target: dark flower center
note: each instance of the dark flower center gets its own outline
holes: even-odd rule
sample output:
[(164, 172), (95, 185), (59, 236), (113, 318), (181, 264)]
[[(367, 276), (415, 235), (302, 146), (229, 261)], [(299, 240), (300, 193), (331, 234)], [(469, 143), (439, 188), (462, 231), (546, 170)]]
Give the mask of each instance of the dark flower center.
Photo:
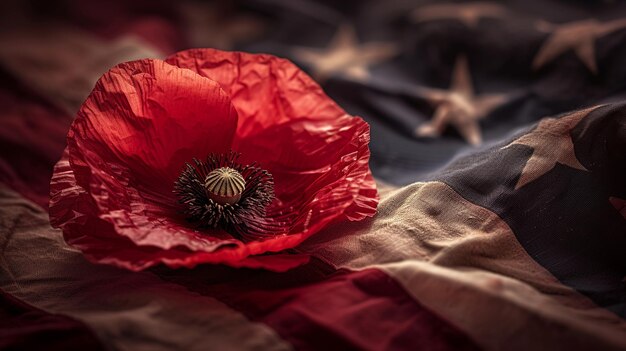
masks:
[(272, 175), (254, 164), (244, 165), (237, 162), (239, 154), (231, 151), (225, 154), (210, 154), (205, 161), (193, 160), (193, 163), (188, 163), (175, 183), (174, 191), (177, 195), (183, 211), (190, 221), (198, 223), (200, 227), (220, 228), (241, 239), (250, 240), (275, 235), (281, 226), (267, 217), (265, 208), (274, 200), (274, 184)]

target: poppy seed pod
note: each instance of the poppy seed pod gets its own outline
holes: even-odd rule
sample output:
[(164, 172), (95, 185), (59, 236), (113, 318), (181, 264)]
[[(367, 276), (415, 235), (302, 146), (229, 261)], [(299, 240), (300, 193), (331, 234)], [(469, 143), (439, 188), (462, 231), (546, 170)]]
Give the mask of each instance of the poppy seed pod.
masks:
[(241, 195), (245, 188), (245, 181), (241, 174), (235, 170), (229, 167), (221, 167), (210, 172), (205, 179), (205, 189), (206, 187), (208, 197), (220, 205), (232, 205), (236, 203), (241, 199)]

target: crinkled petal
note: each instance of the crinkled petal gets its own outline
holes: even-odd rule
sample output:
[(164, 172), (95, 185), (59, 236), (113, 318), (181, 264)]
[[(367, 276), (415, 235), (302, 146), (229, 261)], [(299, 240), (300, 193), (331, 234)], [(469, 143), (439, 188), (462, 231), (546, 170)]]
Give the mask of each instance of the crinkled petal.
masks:
[[(227, 52), (210, 49), (193, 49), (170, 56), (166, 61), (178, 66), (193, 70), (201, 75), (216, 80), (230, 96), (239, 116), (239, 125), (233, 144), (235, 149), (242, 153), (242, 162), (258, 162), (274, 176), (277, 199), (269, 209), (270, 215), (286, 222), (285, 232), (300, 239), (287, 241), (283, 236), (267, 240), (266, 246), (272, 243), (272, 249), (286, 248), (307, 238), (332, 221), (343, 219), (358, 220), (375, 215), (378, 200), (376, 186), (368, 165), (370, 155), (368, 145), (370, 136), (369, 126), (361, 118), (350, 116), (322, 91), (318, 84), (291, 62), (269, 55), (257, 55), (238, 52)], [(284, 247), (274, 241), (284, 241)]]
[(239, 114), (239, 125), (237, 129), (237, 138), (241, 139), (264, 130), (269, 127), (293, 120), (304, 118), (319, 120), (331, 120), (348, 114), (324, 93), (320, 86), (312, 80), (309, 76), (288, 60), (269, 55), (222, 51), (213, 49), (192, 49), (177, 53), (167, 58), (165, 61), (177, 66), (189, 69), (201, 75), (217, 81), (230, 96)]
[(97, 83), (94, 89), (79, 111), (68, 135), (68, 142), (70, 149), (70, 159), (81, 158), (91, 167), (99, 167), (98, 162), (114, 163), (116, 167), (127, 169), (142, 187), (151, 187), (150, 192), (171, 193), (171, 184), (177, 177), (184, 164), (194, 157), (204, 157), (210, 152), (223, 152), (229, 150), (237, 125), (237, 114), (228, 96), (215, 81), (198, 75), (188, 70), (182, 70), (159, 60), (139, 60), (118, 65), (105, 74)]
[[(118, 65), (103, 76), (79, 111), (68, 135), (68, 145), (65, 156), (69, 170), (75, 179), (76, 187), (83, 195), (75, 210), (66, 198), (50, 205), (74, 210), (65, 221), (54, 219), (61, 228), (69, 221), (77, 221), (73, 217), (96, 217), (113, 225), (116, 234), (125, 236), (137, 245), (150, 246), (166, 249), (179, 246), (196, 251), (212, 251), (235, 240), (223, 233), (202, 234), (187, 224), (177, 212), (176, 200), (172, 192), (174, 182), (186, 162), (212, 152), (222, 152), (230, 149), (237, 122), (237, 116), (228, 96), (216, 82), (187, 70), (183, 70), (158, 60), (141, 60)], [(53, 178), (51, 185), (51, 196), (61, 195), (69, 197), (67, 186)], [(66, 236), (83, 235), (84, 229), (67, 230)], [(97, 225), (89, 235), (100, 235)], [(57, 212), (57, 208), (51, 208), (51, 212)]]
[(63, 228), (64, 239), (71, 245), (81, 250), (91, 262), (103, 263), (137, 271), (162, 263), (174, 268), (181, 267), (193, 267), (201, 263), (223, 264), (234, 267), (259, 268), (280, 272), (287, 270), (308, 262), (308, 255), (278, 255), (252, 256), (249, 248), (238, 240), (224, 240), (215, 243), (214, 252), (207, 252), (203, 250), (194, 251), (184, 247), (178, 246), (165, 249), (154, 246), (138, 245), (127, 237), (118, 234), (112, 224), (98, 217), (97, 208), (90, 205), (91, 199), (84, 189), (77, 185), (67, 157), (67, 151), (63, 158), (56, 166), (52, 181), (53, 187), (50, 208), (51, 225)]

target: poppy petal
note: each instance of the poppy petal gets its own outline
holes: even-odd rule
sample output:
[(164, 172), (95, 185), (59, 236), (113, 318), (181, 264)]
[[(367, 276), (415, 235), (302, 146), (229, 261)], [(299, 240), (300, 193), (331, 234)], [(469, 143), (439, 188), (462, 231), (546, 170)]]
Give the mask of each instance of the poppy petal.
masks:
[[(141, 60), (118, 65), (103, 76), (79, 111), (68, 135), (67, 160), (77, 186), (84, 191), (79, 214), (97, 217), (113, 225), (116, 233), (127, 237), (138, 245), (156, 246), (165, 249), (182, 246), (190, 250), (212, 251), (225, 244), (231, 244), (234, 240), (228, 236), (204, 235), (188, 225), (177, 213), (176, 200), (172, 192), (174, 182), (185, 162), (212, 152), (222, 152), (230, 149), (237, 122), (237, 116), (228, 96), (217, 83), (187, 70), (182, 70), (159, 60)], [(68, 191), (53, 180), (51, 185), (52, 197), (58, 192)]]
[(104, 161), (116, 163), (130, 171), (143, 182), (163, 182), (167, 184), (166, 192), (170, 192), (172, 182), (176, 179), (185, 163), (196, 157), (204, 157), (211, 152), (224, 152), (229, 150), (237, 127), (237, 114), (227, 93), (223, 91), (218, 83), (188, 70), (182, 70), (159, 60), (140, 60), (120, 64), (103, 75), (79, 111), (68, 135), (68, 141), (71, 153), (81, 154), (79, 147), (86, 147), (91, 151), (84, 156), (86, 162)]
[[(239, 124), (233, 145), (236, 150), (242, 153), (242, 161), (257, 162), (274, 176), (277, 199), (268, 212), (288, 214), (286, 231), (292, 236), (297, 234), (302, 241), (332, 221), (341, 219), (358, 220), (374, 215), (378, 201), (376, 186), (369, 168), (369, 126), (361, 118), (350, 116), (325, 94), (318, 84), (291, 62), (273, 56), (221, 51), (210, 49), (193, 49), (170, 56), (166, 61), (183, 68), (191, 69), (201, 75), (216, 80), (231, 97), (233, 103), (239, 114)], [(285, 241), (285, 248), (293, 244)], [(276, 240), (270, 239), (267, 245)]]
[(282, 272), (309, 262), (309, 256), (303, 254), (297, 255), (276, 255), (250, 256), (250, 250), (238, 240), (216, 242), (215, 252), (193, 251), (179, 246), (166, 249), (153, 246), (139, 246), (128, 238), (118, 234), (112, 224), (98, 217), (95, 206), (87, 206), (91, 201), (88, 195), (76, 182), (68, 160), (66, 152), (63, 159), (56, 165), (52, 183), (56, 189), (52, 193), (50, 209), (51, 224), (56, 227), (62, 226), (65, 240), (72, 246), (81, 250), (89, 261), (108, 264), (134, 271), (139, 271), (163, 262), (172, 268), (183, 267), (190, 268), (202, 263), (223, 264), (233, 267), (265, 269), (278, 272)]
[(236, 136), (241, 139), (265, 129), (270, 126), (277, 125), (293, 119), (308, 118), (319, 120), (332, 119), (346, 115), (346, 112), (324, 93), (320, 86), (290, 61), (270, 55), (223, 51), (212, 49), (193, 49), (179, 52), (166, 58), (166, 61), (179, 67), (190, 69), (202, 76), (215, 80), (230, 96), (239, 114), (239, 123)]

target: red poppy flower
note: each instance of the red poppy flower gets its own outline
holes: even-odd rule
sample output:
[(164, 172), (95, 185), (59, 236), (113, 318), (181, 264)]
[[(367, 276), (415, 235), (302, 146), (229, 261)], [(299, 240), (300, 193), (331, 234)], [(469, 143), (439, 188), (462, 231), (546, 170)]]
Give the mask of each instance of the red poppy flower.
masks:
[[(294, 247), (332, 222), (346, 219), (356, 221), (375, 214), (378, 194), (369, 167), (369, 127), (361, 118), (350, 116), (325, 95), (318, 85), (289, 61), (270, 56), (202, 49), (178, 53), (164, 60), (141, 60), (120, 64), (103, 75), (79, 111), (67, 137), (68, 145), (54, 172), (51, 184), (50, 218), (53, 226), (62, 228), (66, 241), (83, 252), (92, 261), (138, 270), (162, 263), (172, 267), (192, 267), (200, 263), (218, 263), (238, 267), (255, 267), (281, 271), (302, 263), (306, 258), (290, 255), (261, 255)], [(263, 210), (249, 209), (244, 225), (233, 232), (222, 226), (203, 227), (188, 221), (186, 217), (194, 209), (184, 194), (185, 171), (207, 177), (207, 163), (218, 161), (243, 173), (236, 185), (245, 192), (237, 197), (253, 196), (251, 185), (266, 186), (255, 194), (261, 197), (242, 203), (240, 207), (263, 204)], [(260, 235), (242, 235), (260, 222)], [(273, 177), (275, 199), (271, 200), (271, 184)], [(240, 153), (238, 160), (230, 153), (230, 149)], [(239, 223), (241, 218), (236, 217), (226, 224)], [(247, 222), (255, 213), (264, 216)], [(251, 178), (253, 168), (258, 178)], [(212, 203), (200, 194), (203, 202)]]

